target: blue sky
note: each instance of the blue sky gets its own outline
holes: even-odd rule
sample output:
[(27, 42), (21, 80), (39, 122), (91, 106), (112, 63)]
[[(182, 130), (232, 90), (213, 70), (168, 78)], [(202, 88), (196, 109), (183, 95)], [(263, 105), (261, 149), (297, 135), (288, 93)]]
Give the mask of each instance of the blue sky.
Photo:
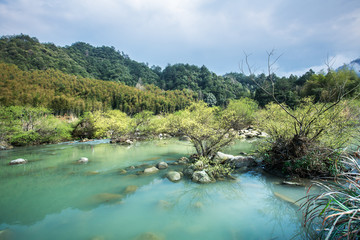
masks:
[(330, 58), (333, 68), (360, 57), (360, 0), (253, 0), (249, 1), (239, 0), (93, 0), (0, 0), (0, 35), (26, 34), (38, 38), (40, 42), (51, 42), (60, 46), (70, 45), (79, 41), (87, 42), (95, 46), (113, 46), (118, 50), (127, 54), (134, 60), (164, 67), (168, 64), (187, 63), (200, 66), (204, 65), (218, 74), (224, 74), (228, 72), (240, 72), (239, 65), (244, 58), (244, 52), (250, 54), (249, 60), (257, 73), (266, 72), (267, 51), (275, 50), (275, 54), (282, 54), (274, 69), (277, 75), (286, 75), (293, 73), (299, 75), (311, 68), (318, 71), (325, 67), (324, 63)]

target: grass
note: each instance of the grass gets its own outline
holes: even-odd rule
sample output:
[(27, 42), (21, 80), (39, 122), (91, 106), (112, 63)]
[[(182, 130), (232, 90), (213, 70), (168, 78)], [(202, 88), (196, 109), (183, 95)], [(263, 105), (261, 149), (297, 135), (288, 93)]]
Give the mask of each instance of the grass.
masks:
[(306, 201), (302, 204), (301, 208), (304, 213), (304, 226), (311, 226), (316, 228), (316, 239), (360, 239), (360, 169), (359, 160), (354, 157), (355, 156), (359, 156), (359, 151), (353, 156), (343, 157), (342, 162), (346, 170), (339, 174), (335, 179), (319, 181), (314, 182), (315, 185), (321, 188), (321, 193), (317, 194), (309, 194), (305, 197)]

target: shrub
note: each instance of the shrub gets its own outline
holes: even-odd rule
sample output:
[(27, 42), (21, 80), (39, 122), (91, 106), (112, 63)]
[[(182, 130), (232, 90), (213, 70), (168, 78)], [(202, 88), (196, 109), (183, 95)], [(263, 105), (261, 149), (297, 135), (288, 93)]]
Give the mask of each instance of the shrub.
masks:
[(345, 102), (322, 104), (324, 103), (312, 103), (311, 99), (305, 99), (299, 107), (293, 110), (287, 108), (287, 112), (278, 104), (268, 104), (264, 110), (260, 111), (257, 120), (259, 127), (266, 131), (271, 136), (268, 140), (267, 146), (262, 150), (262, 154), (267, 156), (265, 163), (268, 168), (280, 170), (284, 173), (292, 175), (296, 174), (302, 177), (311, 177), (325, 175), (332, 175), (336, 174), (336, 169), (334, 166), (338, 163), (339, 149), (349, 142), (355, 130), (354, 123), (346, 110), (347, 103)]

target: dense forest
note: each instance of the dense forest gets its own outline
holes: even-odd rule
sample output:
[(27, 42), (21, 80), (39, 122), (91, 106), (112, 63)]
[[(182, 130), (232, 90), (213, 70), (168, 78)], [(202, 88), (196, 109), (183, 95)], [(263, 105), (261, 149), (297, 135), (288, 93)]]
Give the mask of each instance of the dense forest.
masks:
[(170, 91), (165, 91), (151, 85), (141, 86), (138, 88), (127, 86), (122, 83), (100, 81), (102, 80), (89, 79), (67, 74), (55, 69), (27, 71), (20, 70), (17, 66), (8, 64), (0, 63), (0, 89), (1, 93), (0, 100), (0, 105), (7, 106), (17, 105), (22, 106), (45, 107), (53, 110), (54, 113), (60, 115), (65, 114), (74, 114), (79, 116), (88, 111), (118, 109), (130, 115), (146, 110), (154, 112), (155, 114), (173, 112), (182, 109), (190, 104), (196, 97), (191, 91), (182, 91), (178, 90)]

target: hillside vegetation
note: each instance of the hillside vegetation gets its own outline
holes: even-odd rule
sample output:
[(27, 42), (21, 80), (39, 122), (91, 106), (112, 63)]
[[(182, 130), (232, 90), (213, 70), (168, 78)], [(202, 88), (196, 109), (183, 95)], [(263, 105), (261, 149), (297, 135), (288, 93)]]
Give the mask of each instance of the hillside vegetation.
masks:
[(0, 97), (0, 105), (7, 106), (17, 105), (22, 106), (45, 107), (53, 110), (54, 114), (74, 114), (79, 116), (88, 111), (118, 109), (130, 115), (146, 110), (151, 111), (157, 114), (161, 113), (172, 112), (182, 109), (190, 104), (195, 99), (192, 91), (164, 91), (154, 86), (149, 85), (140, 89), (128, 86), (122, 83), (104, 81), (84, 78), (66, 74), (60, 71), (51, 69), (45, 70), (24, 71), (13, 65), (0, 63), (0, 92), (2, 93)]

